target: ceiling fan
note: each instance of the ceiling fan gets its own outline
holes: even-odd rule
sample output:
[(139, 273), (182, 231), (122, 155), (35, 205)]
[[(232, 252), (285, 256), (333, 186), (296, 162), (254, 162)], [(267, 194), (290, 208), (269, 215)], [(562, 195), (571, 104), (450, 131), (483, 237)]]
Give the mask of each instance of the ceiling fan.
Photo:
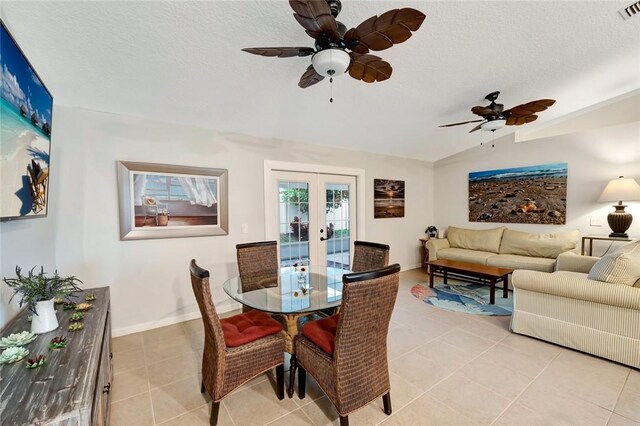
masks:
[(474, 106), (471, 110), (471, 112), (483, 118), (462, 122), (454, 123), (438, 126), (441, 127), (449, 127), (478, 122), (483, 122), (473, 128), (469, 133), (476, 131), (480, 129), (489, 131), (493, 131), (508, 126), (514, 125), (518, 126), (535, 121), (539, 117), (535, 114), (543, 111), (552, 106), (556, 101), (552, 99), (542, 99), (533, 101), (504, 110), (504, 105), (495, 103), (500, 93), (498, 90), (489, 94), (484, 98), (491, 102), (486, 106)]
[(312, 55), (312, 63), (303, 74), (298, 84), (302, 89), (320, 82), (326, 77), (332, 78), (348, 71), (351, 77), (369, 83), (387, 80), (393, 74), (391, 65), (377, 56), (368, 53), (372, 51), (381, 51), (407, 40), (421, 25), (425, 18), (423, 13), (411, 8), (393, 9), (379, 16), (373, 16), (354, 28), (349, 29), (342, 23), (336, 20), (342, 6), (340, 0), (288, 0), (294, 12), (294, 17), (310, 37), (315, 40), (315, 48), (305, 47), (278, 47), (244, 48), (243, 51), (258, 55), (272, 57), (300, 57)]

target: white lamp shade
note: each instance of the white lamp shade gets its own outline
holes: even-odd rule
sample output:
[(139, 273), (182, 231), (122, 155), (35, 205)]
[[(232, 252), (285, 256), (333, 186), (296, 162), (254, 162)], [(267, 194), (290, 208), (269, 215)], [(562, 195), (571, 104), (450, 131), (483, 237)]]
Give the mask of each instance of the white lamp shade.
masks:
[(481, 124), (481, 129), (485, 131), (493, 131), (501, 129), (505, 127), (506, 125), (506, 120), (502, 119), (497, 119), (495, 120), (488, 121), (486, 122)]
[[(337, 76), (346, 72), (350, 64), (351, 59), (348, 53), (341, 49), (333, 48), (322, 50), (313, 55), (312, 60), (312, 65), (317, 73), (325, 77)], [(333, 73), (328, 72), (333, 70)]]
[(625, 178), (621, 176), (621, 177), (612, 180), (607, 184), (598, 201), (636, 201), (640, 200), (640, 185), (632, 178)]

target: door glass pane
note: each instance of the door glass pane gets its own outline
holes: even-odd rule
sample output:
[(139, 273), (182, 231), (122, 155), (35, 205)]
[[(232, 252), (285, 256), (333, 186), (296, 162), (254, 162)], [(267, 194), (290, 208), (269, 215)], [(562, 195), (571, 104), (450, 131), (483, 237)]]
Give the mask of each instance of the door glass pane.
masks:
[(326, 194), (326, 222), (325, 226), (327, 239), (326, 244), (327, 266), (349, 270), (350, 268), (350, 225), (349, 184), (326, 184), (325, 188)]
[(293, 264), (302, 262), (307, 265), (309, 264), (309, 187), (308, 182), (279, 181), (279, 216), (280, 250), (280, 260), (281, 266), (289, 266)]

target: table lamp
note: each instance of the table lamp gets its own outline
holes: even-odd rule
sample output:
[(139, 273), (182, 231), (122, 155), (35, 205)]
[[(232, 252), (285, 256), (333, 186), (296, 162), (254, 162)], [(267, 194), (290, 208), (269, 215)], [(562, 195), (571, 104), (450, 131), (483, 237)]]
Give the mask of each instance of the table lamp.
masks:
[(628, 206), (621, 204), (625, 201), (636, 201), (640, 200), (640, 185), (632, 178), (625, 178), (621, 175), (619, 178), (611, 180), (607, 185), (601, 195), (598, 201), (618, 201), (618, 204), (613, 206), (616, 211), (609, 213), (607, 218), (609, 226), (613, 232), (608, 236), (612, 237), (627, 238), (626, 230), (629, 228), (632, 222), (632, 215), (624, 210)]

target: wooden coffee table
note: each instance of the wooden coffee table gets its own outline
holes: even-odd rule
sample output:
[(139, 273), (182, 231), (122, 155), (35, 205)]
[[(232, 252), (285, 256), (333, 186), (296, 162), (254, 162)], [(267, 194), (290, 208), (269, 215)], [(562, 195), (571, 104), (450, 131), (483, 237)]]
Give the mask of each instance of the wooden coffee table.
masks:
[(465, 262), (442, 259), (427, 262), (429, 273), (429, 287), (433, 289), (433, 277), (435, 271), (442, 271), (444, 283), (447, 284), (448, 272), (453, 272), (478, 278), (488, 279), (490, 284), (490, 304), (495, 304), (495, 285), (497, 280), (501, 279), (503, 283), (503, 298), (508, 298), (508, 275), (513, 273), (514, 269), (496, 267)]

